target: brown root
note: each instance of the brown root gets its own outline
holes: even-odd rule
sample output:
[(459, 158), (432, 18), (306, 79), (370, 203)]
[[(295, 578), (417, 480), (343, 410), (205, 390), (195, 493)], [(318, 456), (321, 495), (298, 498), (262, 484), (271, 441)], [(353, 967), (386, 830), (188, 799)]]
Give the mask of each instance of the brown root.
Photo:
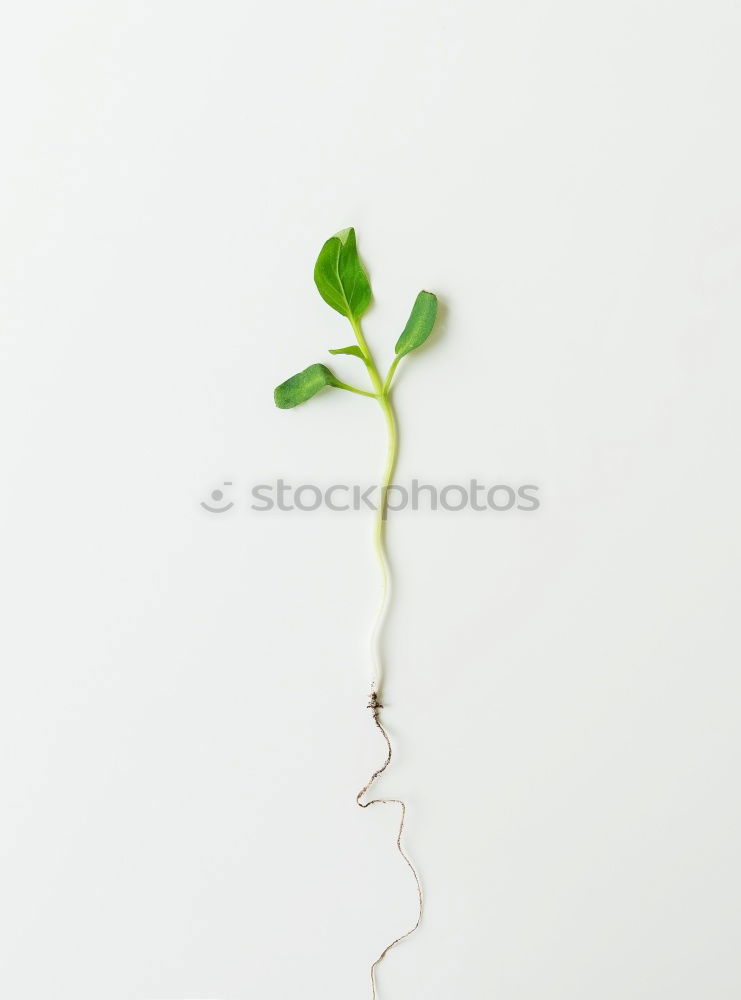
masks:
[(368, 707), (372, 712), (374, 724), (380, 732), (387, 746), (387, 756), (383, 765), (373, 773), (369, 780), (356, 797), (357, 804), (364, 809), (377, 804), (398, 805), (401, 811), (400, 823), (396, 842), (398, 850), (414, 878), (419, 902), (418, 917), (413, 927), (386, 946), (371, 966), (370, 973), (373, 1000), (377, 997), (375, 976), (377, 967), (394, 947), (414, 933), (421, 923), (423, 912), (423, 895), (420, 879), (414, 866), (402, 847), (402, 837), (406, 816), (406, 805), (402, 800), (394, 798), (376, 798), (363, 802), (363, 798), (377, 780), (390, 765), (392, 758), (392, 747), (390, 739), (380, 720), (380, 710), (383, 706), (379, 702), (377, 693), (372, 690)]

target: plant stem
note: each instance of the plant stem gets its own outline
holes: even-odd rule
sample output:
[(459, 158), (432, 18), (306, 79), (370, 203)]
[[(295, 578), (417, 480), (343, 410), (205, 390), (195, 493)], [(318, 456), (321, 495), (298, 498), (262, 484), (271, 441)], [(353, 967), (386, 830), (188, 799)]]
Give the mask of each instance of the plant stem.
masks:
[(392, 483), (398, 454), (398, 432), (394, 411), (388, 395), (384, 390), (379, 398), (379, 403), (384, 413), (388, 431), (387, 459), (380, 487), (380, 494), (374, 529), (374, 544), (381, 573), (382, 587), (381, 601), (371, 640), (373, 665), (373, 672), (372, 692), (380, 694), (383, 676), (383, 666), (380, 645), (382, 630), (389, 608), (391, 592), (391, 577), (386, 548), (386, 527), (389, 489)]
[(383, 385), (383, 392), (388, 393), (396, 369), (401, 359), (401, 357), (397, 355), (392, 363), (390, 367)]
[(373, 387), (378, 395), (382, 394), (383, 390), (382, 382), (377, 368), (371, 352), (366, 341), (359, 321), (353, 317), (350, 317), (350, 321), (359, 346), (362, 354), (364, 363), (368, 371)]
[(382, 382), (372, 355), (365, 340), (359, 321), (351, 317), (351, 323), (373, 385), (376, 390), (375, 396), (383, 412), (387, 426), (388, 438), (386, 462), (380, 486), (380, 495), (374, 523), (374, 546), (381, 574), (381, 601), (371, 637), (371, 651), (373, 666), (373, 674), (371, 692), (379, 695), (382, 682), (382, 660), (380, 648), (381, 635), (390, 603), (391, 577), (386, 545), (386, 526), (389, 490), (392, 483), (398, 456), (398, 431), (395, 415), (389, 394), (390, 383), (399, 358), (392, 364), (386, 379)]
[(359, 389), (336, 379), (336, 387), (343, 389), (352, 393), (371, 398), (378, 399), (378, 394)]

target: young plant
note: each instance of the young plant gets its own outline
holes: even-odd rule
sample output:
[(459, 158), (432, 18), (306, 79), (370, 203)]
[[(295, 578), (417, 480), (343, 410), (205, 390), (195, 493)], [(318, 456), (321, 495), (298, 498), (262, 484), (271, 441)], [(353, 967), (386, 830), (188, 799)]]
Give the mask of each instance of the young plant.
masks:
[(374, 799), (363, 802), (364, 796), (390, 763), (392, 752), (390, 739), (380, 721), (382, 672), (380, 639), (390, 600), (390, 575), (386, 550), (385, 526), (388, 508), (388, 497), (398, 457), (398, 430), (390, 393), (395, 373), (401, 360), (427, 340), (435, 324), (438, 306), (436, 296), (428, 291), (419, 291), (406, 324), (395, 345), (395, 355), (383, 379), (361, 329), (361, 318), (370, 305), (372, 296), (370, 281), (358, 255), (354, 228), (348, 228), (330, 238), (321, 249), (314, 270), (314, 279), (321, 297), (349, 321), (356, 343), (346, 347), (330, 350), (330, 354), (354, 356), (365, 366), (371, 389), (362, 389), (339, 380), (328, 367), (320, 363), (313, 364), (279, 385), (274, 392), (275, 404), (282, 409), (289, 409), (307, 401), (327, 386), (373, 399), (378, 403), (385, 419), (388, 438), (386, 462), (380, 485), (380, 494), (375, 516), (373, 538), (381, 574), (382, 591), (380, 606), (371, 638), (372, 676), (369, 707), (387, 746), (386, 761), (357, 795), (357, 802), (362, 809), (375, 804), (397, 804), (402, 811), (396, 846), (414, 876), (419, 900), (418, 918), (414, 927), (388, 945), (370, 967), (372, 997), (376, 997), (375, 970), (389, 950), (416, 930), (422, 918), (422, 891), (417, 872), (401, 846), (406, 810), (404, 802), (397, 799)]

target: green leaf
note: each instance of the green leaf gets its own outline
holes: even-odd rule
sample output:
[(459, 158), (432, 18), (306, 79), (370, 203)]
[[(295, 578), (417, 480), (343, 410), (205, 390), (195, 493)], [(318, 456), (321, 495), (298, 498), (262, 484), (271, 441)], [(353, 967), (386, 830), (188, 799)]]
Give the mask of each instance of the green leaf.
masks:
[(366, 311), (371, 299), (371, 286), (367, 275), (358, 256), (354, 228), (344, 230), (327, 240), (319, 254), (314, 271), (314, 279), (320, 294), (331, 307), (348, 318), (357, 319)]
[(292, 408), (308, 400), (326, 386), (337, 386), (338, 382), (335, 376), (325, 365), (317, 363), (308, 367), (303, 371), (291, 377), (276, 388), (274, 392), (274, 399), (277, 407), (284, 409)]
[(335, 355), (349, 355), (357, 357), (364, 361), (365, 359), (363, 353), (357, 345), (353, 345), (339, 349), (330, 349), (328, 353)]
[(417, 297), (406, 325), (395, 346), (395, 352), (400, 358), (422, 345), (428, 338), (434, 326), (437, 314), (438, 303), (435, 295), (426, 291), (421, 291)]

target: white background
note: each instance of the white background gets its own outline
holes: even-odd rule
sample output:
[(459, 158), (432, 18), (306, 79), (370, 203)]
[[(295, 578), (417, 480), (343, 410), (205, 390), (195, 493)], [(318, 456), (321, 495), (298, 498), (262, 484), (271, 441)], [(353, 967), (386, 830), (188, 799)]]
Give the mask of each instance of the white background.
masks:
[[(312, 287), (313, 260), (329, 234), (353, 224), (377, 295), (365, 331), (385, 363), (418, 289), (436, 290), (447, 308), (439, 334), (401, 369), (395, 396), (404, 435), (399, 478), (539, 484), (543, 503), (537, 513), (400, 513), (389, 525), (397, 593), (388, 635), (387, 718), (399, 755), (382, 788), (409, 801), (408, 845), (428, 893), (424, 930), (389, 956), (379, 975), (380, 1000), (723, 1000), (741, 995), (741, 810), (739, 806), (739, 413), (741, 219), (739, 121), (741, 10), (735, 0), (533, 0), (488, 4), (434, 0), (191, 3), (29, 2), (6, 11), (0, 65), (3, 118), (0, 333), (2, 690), (0, 710), (0, 994), (14, 1000), (367, 999), (369, 961), (414, 919), (414, 885), (394, 849), (395, 812), (355, 809), (354, 794), (384, 755), (367, 713), (367, 635), (379, 593), (367, 514), (255, 514), (247, 498), (253, 482), (371, 482), (382, 464), (384, 423), (373, 402), (330, 390), (299, 411), (275, 410), (272, 386), (352, 338)], [(213, 516), (198, 505), (228, 479), (235, 508)], [(354, 358), (338, 358), (338, 373), (359, 379)]]

